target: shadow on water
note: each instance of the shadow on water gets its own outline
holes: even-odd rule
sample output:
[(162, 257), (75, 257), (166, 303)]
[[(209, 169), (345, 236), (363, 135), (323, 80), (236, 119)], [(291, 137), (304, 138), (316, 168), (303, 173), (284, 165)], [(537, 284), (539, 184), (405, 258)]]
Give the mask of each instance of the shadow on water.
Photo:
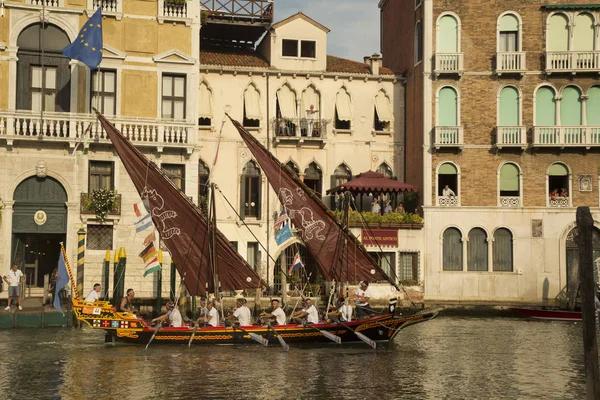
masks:
[(256, 346), (152, 346), (144, 352), (143, 346), (103, 345), (103, 332), (89, 329), (0, 330), (0, 374), (7, 378), (0, 380), (0, 392), (11, 398), (53, 398), (70, 399), (93, 398), (160, 399), (216, 399), (225, 398), (248, 399), (331, 399), (368, 397), (377, 399), (470, 398), (584, 398), (585, 394), (581, 325), (570, 323), (547, 323), (509, 318), (440, 317), (431, 322), (410, 327), (400, 333), (392, 344), (374, 351), (364, 345), (293, 346), (287, 354), (275, 342), (267, 348)]

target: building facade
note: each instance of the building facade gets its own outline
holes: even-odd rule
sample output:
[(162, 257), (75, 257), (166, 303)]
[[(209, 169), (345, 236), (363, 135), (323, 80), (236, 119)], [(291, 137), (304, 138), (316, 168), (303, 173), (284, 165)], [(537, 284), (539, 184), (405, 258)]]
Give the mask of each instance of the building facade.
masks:
[[(300, 13), (273, 25), (271, 1), (231, 1), (218, 10), (210, 9), (212, 2), (167, 2), (163, 0), (41, 1), (4, 2), (0, 9), (0, 188), (2, 215), (0, 259), (4, 268), (17, 261), (27, 276), (27, 285), (38, 292), (57, 264), (59, 242), (64, 242), (74, 269), (78, 250), (78, 231), (86, 230), (85, 265), (78, 271), (78, 283), (85, 292), (102, 279), (102, 265), (108, 248), (113, 253), (123, 246), (128, 256), (124, 287), (133, 287), (141, 298), (155, 297), (156, 275), (142, 278), (143, 262), (138, 256), (144, 239), (132, 226), (136, 219), (133, 206), (140, 199), (107, 137), (91, 114), (92, 106), (105, 114), (150, 160), (158, 164), (188, 197), (204, 208), (209, 175), (218, 186), (217, 209), (219, 228), (258, 271), (272, 282), (278, 283), (274, 262), (259, 245), (259, 241), (272, 252), (276, 247), (272, 237), (273, 214), (280, 212), (277, 199), (225, 113), (241, 122), (282, 161), (295, 170), (308, 186), (319, 194), (361, 172), (378, 169), (390, 176), (403, 176), (403, 81), (382, 65), (377, 54), (360, 63), (327, 55), (327, 28)], [(103, 59), (97, 72), (62, 56), (61, 50), (76, 38), (81, 27), (98, 7), (103, 7)], [(89, 202), (97, 189), (116, 189), (118, 205), (102, 222)], [(170, 281), (170, 268), (163, 268), (162, 281)], [(252, 3), (252, 10), (235, 8), (241, 3)], [(163, 283), (163, 295), (169, 295), (169, 285)], [(163, 264), (171, 262), (166, 251)], [(336, 199), (324, 198), (327, 203), (334, 204)]]
[[(596, 223), (600, 227), (599, 153), (600, 141), (599, 29), (600, 8), (591, 1), (504, 1), (491, 8), (482, 8), (480, 2), (469, 1), (458, 4), (434, 0), (417, 0), (413, 3), (390, 0), (379, 2), (382, 14), (382, 46), (385, 66), (406, 75), (407, 138), (404, 149), (415, 159), (407, 162), (406, 181), (421, 187), (426, 230), (425, 259), (425, 298), (434, 301), (473, 301), (545, 303), (559, 302), (574, 279), (570, 274), (578, 253), (574, 235), (576, 206), (589, 206)], [(599, 250), (598, 234), (594, 232), (595, 261)]]

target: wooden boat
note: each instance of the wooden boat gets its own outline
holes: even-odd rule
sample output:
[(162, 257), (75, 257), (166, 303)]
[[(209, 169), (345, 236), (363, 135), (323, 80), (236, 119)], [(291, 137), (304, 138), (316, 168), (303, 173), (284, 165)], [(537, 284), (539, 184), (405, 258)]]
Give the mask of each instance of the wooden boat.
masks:
[(538, 319), (550, 320), (563, 321), (582, 321), (582, 311), (555, 310), (548, 310), (529, 308), (509, 308), (511, 310), (524, 315), (531, 318)]
[[(102, 115), (96, 114), (112, 143), (140, 196), (146, 201), (154, 226), (167, 247), (190, 296), (202, 296), (212, 292), (225, 291), (261, 288), (265, 283), (216, 228), (216, 211), (213, 200), (209, 208), (209, 217), (205, 216), (164, 174), (137, 149), (108, 121)], [(408, 316), (394, 316), (395, 301), (391, 303), (387, 314), (347, 323), (330, 323), (310, 325), (289, 324), (274, 327), (246, 326), (240, 328), (210, 327), (155, 328), (133, 314), (118, 312), (108, 301), (89, 303), (74, 297), (72, 301), (75, 316), (92, 328), (103, 329), (107, 332), (107, 340), (144, 344), (154, 341), (158, 343), (223, 344), (263, 342), (270, 337), (275, 337), (282, 343), (319, 343), (333, 340), (346, 343), (362, 341), (374, 348), (374, 343), (392, 340), (402, 328), (434, 318), (437, 312), (423, 312)], [(327, 208), (289, 169), (281, 164), (273, 155), (236, 121), (232, 120), (239, 133), (261, 167), (307, 249), (315, 258), (324, 279), (328, 281), (387, 281), (401, 291), (401, 289), (370, 256), (365, 249), (348, 230), (343, 228)]]

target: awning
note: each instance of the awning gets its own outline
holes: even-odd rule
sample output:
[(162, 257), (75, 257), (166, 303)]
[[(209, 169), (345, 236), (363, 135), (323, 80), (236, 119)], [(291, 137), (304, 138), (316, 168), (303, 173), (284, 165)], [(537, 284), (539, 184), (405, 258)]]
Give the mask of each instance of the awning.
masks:
[(337, 93), (336, 98), (336, 108), (338, 119), (341, 121), (350, 121), (352, 116), (351, 109), (351, 104), (349, 94), (344, 90), (342, 90)]
[(562, 4), (558, 5), (548, 5), (542, 6), (543, 9), (550, 10), (572, 9), (600, 9), (600, 4)]
[(386, 178), (383, 174), (371, 171), (369, 171), (358, 175), (356, 178), (326, 191), (327, 194), (336, 194), (348, 191), (352, 193), (384, 193), (410, 191), (416, 191), (416, 187), (412, 185), (397, 181), (392, 179)]
[(206, 84), (202, 83), (199, 88), (198, 109), (198, 116), (201, 118), (212, 118), (212, 106), (211, 93)]
[(296, 119), (296, 98), (295, 94), (288, 86), (284, 85), (282, 88), (277, 91), (277, 96), (279, 107), (280, 112), (282, 118), (292, 119)]
[(319, 95), (312, 87), (308, 87), (302, 94), (301, 117), (308, 117), (307, 112), (310, 108), (313, 104), (315, 112), (319, 110)]
[(255, 87), (251, 85), (247, 89), (244, 93), (244, 103), (246, 118), (248, 119), (257, 120), (261, 118), (260, 107), (260, 97), (258, 92)]
[(380, 91), (377, 95), (375, 99), (375, 106), (378, 118), (382, 122), (390, 122), (392, 119), (392, 114), (391, 107), (389, 99), (384, 92)]

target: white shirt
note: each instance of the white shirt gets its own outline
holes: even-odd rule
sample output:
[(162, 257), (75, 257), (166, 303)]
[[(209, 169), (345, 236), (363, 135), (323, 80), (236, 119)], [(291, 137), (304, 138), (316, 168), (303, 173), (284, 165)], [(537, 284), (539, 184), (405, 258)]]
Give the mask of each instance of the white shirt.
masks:
[[(367, 289), (363, 291), (363, 290), (359, 288), (357, 294), (358, 297), (367, 297), (371, 298), (372, 296), (372, 294), (369, 286)], [(368, 305), (368, 301), (363, 301), (357, 300), (357, 305), (364, 306)]]
[(93, 289), (87, 296), (85, 299), (85, 301), (90, 302), (95, 302), (99, 300), (99, 295), (97, 291)]
[(19, 279), (24, 276), (21, 270), (17, 269), (16, 271), (13, 271), (11, 267), (8, 273), (7, 278), (10, 282), (10, 286), (19, 286)]
[(210, 309), (207, 314), (207, 318), (210, 317), (211, 317), (208, 322), (209, 325), (214, 326), (218, 326), (219, 324), (219, 315), (217, 310), (214, 307)]
[(169, 321), (170, 321), (170, 326), (175, 327), (182, 327), (183, 325), (183, 320), (180, 311), (176, 308), (167, 313)]
[(442, 191), (442, 195), (445, 196), (455, 196), (455, 192), (451, 189), (450, 188), (446, 189), (444, 188)]
[(311, 306), (302, 310), (303, 311), (308, 313), (307, 318), (307, 323), (310, 323), (317, 324), (319, 320), (317, 308), (313, 305), (311, 305)]
[(353, 311), (352, 306), (344, 304), (338, 310), (341, 314), (341, 321), (343, 322), (347, 322), (351, 321)]
[(241, 326), (247, 326), (251, 325), (251, 314), (249, 308), (244, 305), (240, 306), (242, 307), (237, 308), (233, 314), (234, 316), (238, 318), (238, 322), (239, 322)]
[(286, 323), (286, 316), (284, 311), (279, 307), (274, 310), (270, 313), (276, 317), (277, 324), (281, 325), (285, 325)]

